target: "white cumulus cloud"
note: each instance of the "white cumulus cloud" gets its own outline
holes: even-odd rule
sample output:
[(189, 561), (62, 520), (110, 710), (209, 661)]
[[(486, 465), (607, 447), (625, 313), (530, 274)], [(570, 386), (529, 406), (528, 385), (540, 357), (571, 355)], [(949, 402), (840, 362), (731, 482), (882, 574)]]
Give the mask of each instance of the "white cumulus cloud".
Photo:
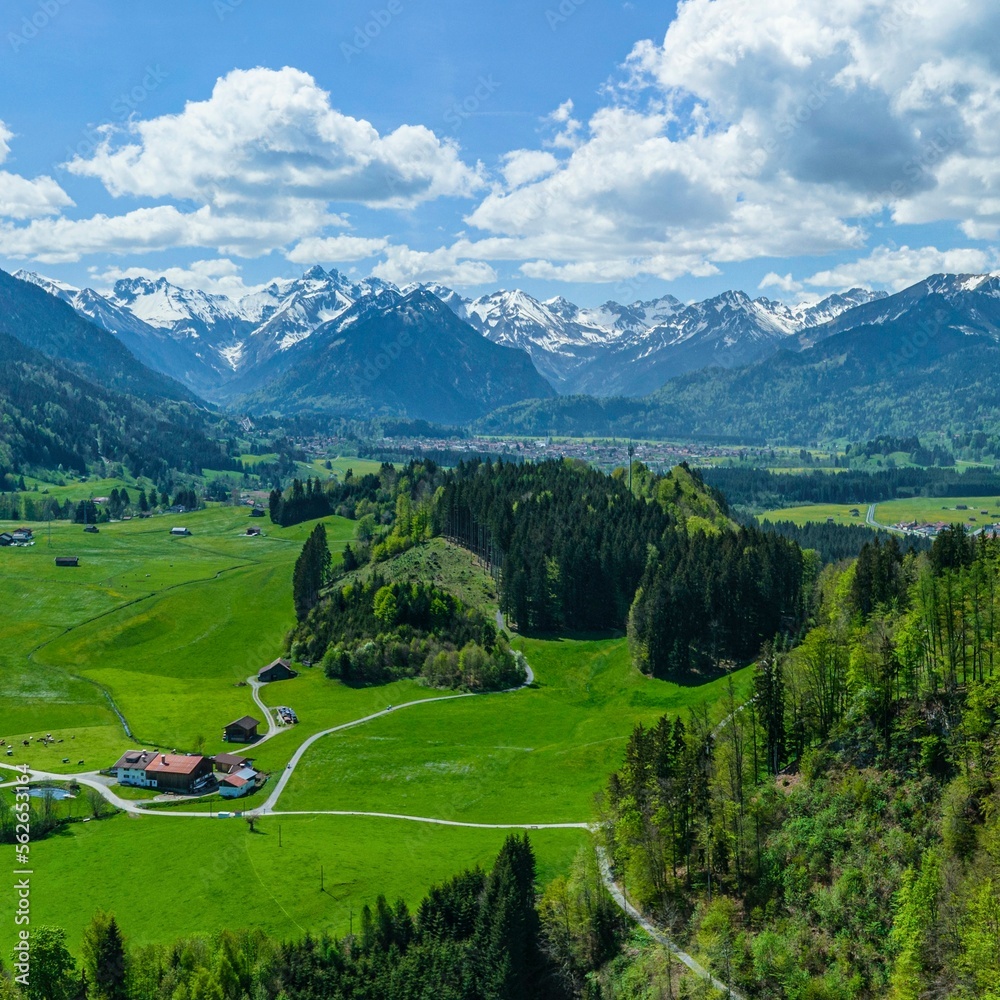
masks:
[(815, 274), (805, 279), (805, 283), (812, 286), (842, 290), (859, 286), (884, 286), (897, 292), (934, 273), (985, 273), (1000, 266), (1000, 254), (995, 250), (983, 250), (972, 248), (959, 248), (940, 250), (934, 247), (910, 248), (906, 246), (895, 248), (880, 246), (868, 256)]
[(384, 260), (373, 269), (374, 275), (400, 286), (414, 282), (436, 281), (454, 287), (475, 286), (495, 282), (497, 277), (495, 270), (489, 263), (464, 256), (460, 244), (453, 247), (444, 247), (431, 251), (419, 251), (400, 245), (387, 248)]
[[(56, 214), (63, 209), (73, 205), (72, 200), (54, 179), (48, 176), (42, 176), (32, 179), (0, 169), (0, 218), (15, 219), (29, 219)], [(4, 122), (0, 119), (0, 163), (4, 163), (10, 154), (10, 140), (14, 137)]]
[(301, 241), (285, 254), (286, 258), (292, 262), (305, 264), (351, 262), (375, 256), (387, 248), (388, 240), (384, 238), (371, 238), (343, 235), (332, 237), (313, 237)]

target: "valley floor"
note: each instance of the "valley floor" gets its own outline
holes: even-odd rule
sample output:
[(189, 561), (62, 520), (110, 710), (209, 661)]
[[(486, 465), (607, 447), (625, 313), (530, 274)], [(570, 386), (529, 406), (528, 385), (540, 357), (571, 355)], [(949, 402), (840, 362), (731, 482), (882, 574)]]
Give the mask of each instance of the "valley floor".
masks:
[[(72, 824), (32, 846), (32, 921), (66, 927), (74, 946), (96, 908), (112, 909), (135, 944), (237, 926), (260, 926), (281, 937), (313, 931), (347, 934), (362, 906), (380, 893), (416, 902), (431, 884), (495, 856), (509, 827), (529, 828), (543, 884), (567, 869), (595, 817), (594, 798), (618, 762), (632, 726), (723, 699), (723, 681), (690, 689), (644, 677), (630, 666), (624, 639), (517, 640), (535, 671), (533, 683), (518, 692), (456, 697), (407, 680), (375, 688), (350, 688), (307, 668), (295, 680), (262, 686), (259, 696), (268, 707), (291, 704), (302, 723), (282, 729), (250, 753), (271, 778), (264, 789), (245, 799), (187, 801), (152, 812), (142, 800), (103, 788), (123, 811), (112, 818)], [(9, 612), (0, 646), (0, 736), (16, 750), (0, 762), (64, 780), (79, 773), (90, 783), (130, 745), (111, 700), (144, 746), (214, 753), (225, 749), (220, 730), (231, 719), (260, 712), (246, 676), (281, 653), (291, 614), (290, 570), (312, 523), (284, 529), (268, 525), (263, 539), (245, 538), (246, 511), (221, 507), (183, 516), (191, 537), (171, 538), (169, 517), (104, 525), (99, 535), (83, 535), (79, 525), (53, 524), (51, 549), (43, 537), (32, 548), (1, 550), (0, 598)], [(12, 895), (0, 893), (0, 950), (8, 952), (13, 938)], [(326, 530), (338, 551), (352, 535), (353, 522), (328, 517)], [(455, 571), (471, 586), (478, 571), (461, 550), (454, 550)], [(222, 810), (261, 814), (253, 832), (241, 819), (212, 816)], [(57, 554), (79, 554), (80, 567), (68, 570), (53, 566)], [(63, 803), (68, 814), (89, 815), (83, 796)], [(21, 743), (49, 732), (60, 744)]]

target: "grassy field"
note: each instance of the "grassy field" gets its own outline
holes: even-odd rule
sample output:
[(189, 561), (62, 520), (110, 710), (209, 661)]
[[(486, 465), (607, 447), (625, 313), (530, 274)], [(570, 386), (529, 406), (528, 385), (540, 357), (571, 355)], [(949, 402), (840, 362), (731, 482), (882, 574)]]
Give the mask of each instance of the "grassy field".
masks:
[[(241, 820), (117, 816), (108, 820), (73, 824), (58, 835), (33, 845), (32, 924), (65, 927), (74, 952), (95, 909), (113, 910), (132, 945), (216, 932), (219, 928), (261, 927), (279, 938), (298, 938), (307, 931), (340, 935), (357, 928), (361, 908), (382, 891), (390, 901), (404, 897), (413, 910), (429, 887), (470, 866), (490, 866), (506, 835), (504, 831), (436, 827), (400, 821), (329, 817), (285, 817), (280, 820), (282, 846), (278, 847), (278, 818), (264, 819), (253, 834)], [(530, 836), (538, 856), (540, 877), (545, 882), (567, 868), (575, 852), (588, 841), (586, 831), (534, 831)], [(0, 954), (9, 955), (12, 942), (11, 892), (0, 893)], [(320, 866), (323, 870), (324, 891), (320, 891)]]
[(625, 640), (537, 640), (520, 643), (536, 673), (537, 686), (516, 693), (492, 695), (406, 710), (355, 729), (319, 740), (303, 759), (286, 788), (278, 808), (290, 810), (349, 809), (426, 816), (472, 822), (556, 823), (590, 821), (594, 816), (593, 799), (621, 760), (625, 742), (636, 722), (651, 723), (665, 713), (677, 713), (697, 704), (723, 702), (725, 681), (687, 688), (644, 677), (630, 665)]
[[(1000, 521), (1000, 498), (991, 497), (933, 498), (918, 498), (893, 501), (877, 504), (875, 518), (880, 524), (889, 525), (903, 521), (964, 523), (973, 527)], [(964, 505), (967, 510), (958, 510), (959, 505)], [(980, 511), (988, 511), (985, 516)]]
[[(244, 713), (260, 715), (243, 680), (280, 651), (292, 620), (290, 570), (313, 523), (282, 529), (267, 522), (263, 538), (246, 538), (247, 511), (216, 506), (198, 513), (108, 524), (95, 536), (62, 522), (53, 524), (51, 547), (44, 532), (33, 547), (0, 549), (0, 598), (7, 613), (0, 643), (0, 736), (15, 745), (0, 761), (64, 773), (109, 766), (129, 744), (108, 698), (124, 713), (141, 743), (218, 752), (222, 725)], [(343, 933), (362, 905), (381, 892), (416, 903), (430, 885), (469, 865), (491, 861), (505, 833), (352, 817), (283, 817), (281, 849), (276, 848), (278, 817), (267, 818), (253, 836), (242, 821), (170, 816), (123, 817), (78, 824), (32, 847), (34, 921), (66, 926), (74, 943), (97, 906), (114, 909), (134, 942), (256, 923), (279, 935), (299, 935), (305, 928)], [(619, 762), (633, 724), (723, 698), (722, 682), (687, 688), (645, 678), (630, 666), (624, 639), (518, 640), (536, 672), (537, 684), (529, 690), (418, 706), (319, 741), (307, 754), (278, 805), (280, 809), (387, 811), (488, 823), (582, 822), (594, 817), (593, 797)], [(251, 752), (262, 769), (278, 773), (306, 736), (402, 702), (441, 696), (413, 681), (359, 690), (328, 681), (317, 667), (261, 690), (265, 704), (293, 706), (302, 721)], [(480, 607), (494, 607), (495, 593), (467, 554), (440, 541), (403, 557), (390, 570), (400, 578), (430, 575)], [(542, 881), (563, 870), (587, 837), (584, 831), (535, 831)], [(11, 894), (0, 894), (0, 953), (9, 952)], [(328, 535), (338, 551), (353, 532), (353, 522), (327, 518)], [(55, 568), (55, 555), (79, 555), (78, 569)], [(20, 741), (46, 733), (63, 742), (22, 746)], [(318, 892), (319, 865), (327, 866), (327, 893)], [(155, 920), (151, 919), (151, 877), (165, 889), (155, 892)], [(189, 526), (191, 537), (170, 537), (174, 524)], [(65, 807), (85, 813), (85, 797)], [(254, 797), (227, 808), (253, 809)], [(219, 809), (218, 801), (183, 808)]]
[(426, 544), (415, 547), (388, 562), (362, 568), (356, 575), (365, 581), (377, 573), (390, 582), (397, 581), (402, 582), (421, 581), (434, 584), (447, 590), (468, 606), (477, 608), (492, 617), (500, 605), (495, 582), (474, 563), (467, 552), (442, 538), (435, 538)]
[[(834, 523), (845, 525), (864, 525), (866, 520), (868, 505), (818, 504), (772, 510), (758, 515), (758, 521), (762, 523), (766, 521), (776, 522), (781, 521), (789, 521), (801, 526), (808, 523), (826, 523), (832, 517)], [(853, 508), (858, 510), (858, 516), (852, 516), (850, 512)]]
[[(0, 645), (0, 736), (15, 744), (14, 755), (0, 760), (60, 771), (108, 766), (127, 742), (104, 692), (110, 693), (140, 742), (190, 751), (203, 738), (207, 749), (221, 748), (221, 728), (232, 719), (256, 710), (248, 687), (235, 686), (279, 653), (292, 618), (290, 572), (312, 523), (284, 529), (268, 524), (263, 537), (246, 538), (247, 512), (238, 508), (214, 508), (177, 518), (168, 516), (103, 525), (100, 534), (88, 535), (77, 525), (53, 522), (51, 547), (43, 531), (33, 547), (0, 549), (0, 600), (8, 615)], [(339, 549), (352, 533), (353, 523), (332, 517), (326, 521), (334, 548)], [(49, 732), (64, 743), (23, 748), (20, 741)], [(56, 555), (80, 556), (78, 568), (55, 568)], [(170, 537), (169, 527), (182, 523), (192, 529), (191, 537)]]

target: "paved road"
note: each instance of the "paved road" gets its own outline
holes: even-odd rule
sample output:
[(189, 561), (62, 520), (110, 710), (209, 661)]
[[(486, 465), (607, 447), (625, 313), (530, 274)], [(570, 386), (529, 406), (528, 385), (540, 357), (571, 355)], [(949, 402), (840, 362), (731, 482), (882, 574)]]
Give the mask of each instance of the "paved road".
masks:
[(621, 909), (641, 926), (652, 938), (665, 947), (681, 962), (699, 977), (708, 981), (725, 996), (737, 1000), (744, 1000), (743, 995), (716, 978), (691, 956), (678, 946), (662, 931), (640, 913), (625, 897), (621, 889), (614, 880), (607, 854), (602, 846), (596, 848), (603, 882), (614, 900)]
[[(589, 828), (587, 823), (549, 824), (479, 824), (430, 818), (372, 812), (326, 811), (278, 812), (273, 808), (306, 751), (320, 738), (358, 726), (395, 712), (424, 705), (497, 693), (509, 694), (530, 686), (534, 681), (533, 671), (526, 665), (527, 675), (524, 684), (505, 692), (467, 693), (417, 700), (393, 706), (369, 715), (322, 731), (307, 738), (296, 750), (268, 798), (259, 808), (252, 808), (248, 811), (258, 815), (334, 815), (391, 818), (438, 825), (499, 829), (544, 829)], [(86, 787), (95, 789), (114, 807), (131, 815), (169, 816), (192, 817), (205, 819), (214, 818), (212, 812), (156, 809), (148, 809), (148, 803), (120, 798), (110, 786), (115, 780), (94, 771), (71, 774), (59, 774), (29, 768), (28, 773), (32, 781), (75, 781)], [(254, 746), (284, 730), (280, 728), (273, 729), (273, 718), (268, 711), (269, 733)], [(255, 678), (250, 678), (255, 701), (267, 712), (254, 685)], [(0, 762), (0, 768), (23, 773), (19, 767)], [(240, 800), (234, 800), (234, 809), (238, 808)]]

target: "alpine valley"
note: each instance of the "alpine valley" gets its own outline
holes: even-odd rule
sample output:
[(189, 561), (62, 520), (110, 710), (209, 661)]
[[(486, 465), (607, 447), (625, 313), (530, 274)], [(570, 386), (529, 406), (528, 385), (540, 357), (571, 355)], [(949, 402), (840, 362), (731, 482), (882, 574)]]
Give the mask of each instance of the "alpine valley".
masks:
[[(79, 289), (25, 270), (14, 276), (38, 286), (71, 305), (80, 314), (116, 336), (149, 367), (177, 379), (206, 399), (258, 411), (282, 407), (364, 412), (372, 408), (441, 420), (464, 419), (524, 399), (584, 393), (595, 396), (642, 396), (659, 388), (672, 377), (712, 366), (731, 368), (819, 341), (859, 307), (882, 301), (886, 295), (857, 288), (799, 308), (733, 291), (687, 306), (672, 296), (626, 304), (610, 301), (595, 309), (584, 309), (560, 297), (542, 302), (521, 291), (499, 291), (471, 300), (440, 284), (399, 288), (375, 277), (354, 281), (337, 271), (314, 266), (297, 279), (277, 279), (239, 300), (175, 286), (165, 279), (122, 278), (107, 292)], [(441, 349), (442, 379), (461, 394), (461, 381), (475, 371), (485, 385), (474, 402), (436, 412), (420, 412), (432, 372), (421, 374), (421, 390), (411, 397), (400, 385), (390, 390), (380, 371), (403, 344), (393, 345), (406, 324), (434, 334), (421, 347)], [(449, 358), (463, 360), (453, 372), (447, 372)], [(456, 324), (438, 305), (443, 302), (460, 322)], [(523, 364), (526, 352), (541, 378)], [(344, 385), (331, 389), (330, 380), (342, 375)], [(408, 364), (421, 352), (406, 348)], [(268, 392), (271, 385), (291, 391)]]

